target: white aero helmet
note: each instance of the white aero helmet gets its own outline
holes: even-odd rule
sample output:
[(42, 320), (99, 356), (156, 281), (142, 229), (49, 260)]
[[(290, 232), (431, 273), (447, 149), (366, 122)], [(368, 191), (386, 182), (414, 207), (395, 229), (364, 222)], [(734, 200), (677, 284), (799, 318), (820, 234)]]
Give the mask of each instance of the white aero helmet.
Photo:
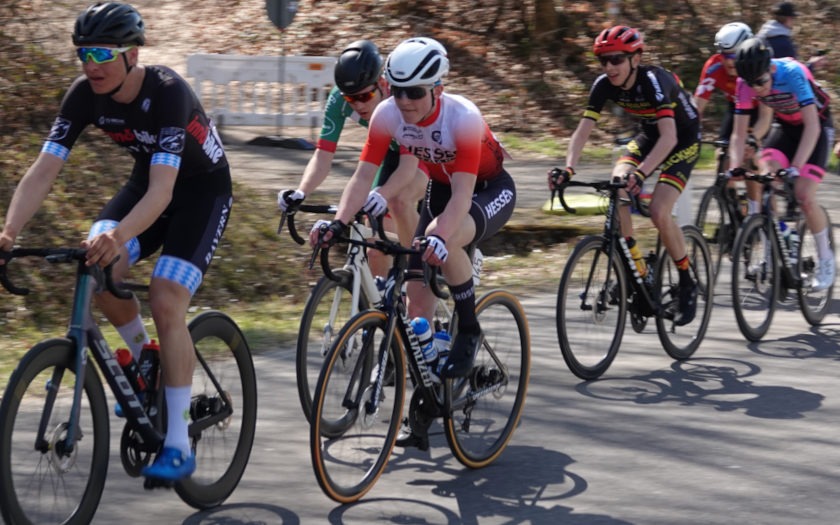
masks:
[(402, 87), (433, 85), (448, 73), (449, 63), (446, 50), (442, 44), (432, 38), (422, 37), (415, 37), (401, 42), (388, 57), (385, 66), (385, 77), (391, 85)]
[(720, 28), (715, 37), (715, 45), (719, 52), (734, 52), (740, 43), (749, 38), (753, 37), (753, 33), (749, 26), (741, 22), (733, 22), (727, 24)]

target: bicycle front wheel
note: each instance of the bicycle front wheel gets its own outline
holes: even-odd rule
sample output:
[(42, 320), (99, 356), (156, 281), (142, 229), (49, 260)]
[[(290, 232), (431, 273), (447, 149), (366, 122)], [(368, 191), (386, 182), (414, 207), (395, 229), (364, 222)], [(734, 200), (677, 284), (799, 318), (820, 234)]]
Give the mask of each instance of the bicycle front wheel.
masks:
[[(801, 220), (798, 229), (801, 241), (799, 247), (797, 271), (802, 280), (802, 284), (798, 289), (798, 297), (801, 310), (806, 321), (813, 326), (819, 326), (830, 309), (834, 285), (824, 290), (819, 291), (813, 290), (811, 283), (815, 277), (820, 259), (817, 248), (817, 241), (804, 220)], [(831, 222), (828, 220), (828, 238), (830, 250), (833, 258), (835, 252)], [(823, 210), (827, 217), (827, 211)]]
[[(308, 299), (302, 315), (298, 335), (296, 353), (296, 378), (300, 404), (307, 421), (311, 421), (312, 399), (314, 390), (324, 359), (340, 329), (353, 316), (352, 297), (353, 274), (345, 269), (334, 270), (337, 281), (324, 276), (317, 282)], [(364, 294), (360, 294), (356, 312), (367, 309), (369, 303)]]
[(476, 312), (482, 331), (482, 343), (477, 354), (474, 367), (467, 379), (467, 388), (452, 389), (454, 381), (446, 380), (444, 406), (449, 409), (444, 415), (444, 427), (449, 446), (456, 459), (469, 468), (480, 468), (490, 464), (502, 453), (511, 438), (521, 416), (528, 386), (530, 367), (530, 336), (528, 323), (523, 308), (515, 296), (504, 290), (494, 290), (481, 297), (476, 304)]
[(219, 505), (234, 491), (246, 468), (254, 440), (257, 411), (257, 396), (256, 377), (250, 350), (243, 335), (233, 320), (221, 312), (209, 311), (201, 314), (190, 322), (189, 329), (195, 348), (197, 360), (192, 383), (191, 422), (189, 432), (196, 458), (197, 469), (191, 477), (176, 484), (175, 489), (184, 502), (195, 508), (204, 509)]
[(728, 216), (719, 187), (713, 185), (705, 191), (699, 206), (695, 223), (700, 230), (708, 246), (711, 258), (713, 274), (716, 283), (723, 257), (730, 253), (735, 234), (735, 227)]
[(733, 247), (731, 284), (732, 288), (732, 301), (737, 323), (743, 335), (750, 341), (759, 341), (769, 329), (775, 311), (777, 293), (780, 283), (777, 259), (777, 250), (773, 243), (774, 236), (768, 229), (768, 221), (764, 215), (753, 215), (743, 224)]
[[(377, 310), (367, 310), (356, 315), (342, 328), (327, 356), (315, 389), (310, 427), (310, 450), (315, 477), (326, 495), (337, 502), (346, 503), (356, 501), (371, 489), (385, 468), (400, 428), (402, 410), (405, 398), (406, 374), (402, 340), (398, 332), (394, 332), (391, 344), (385, 349), (387, 322), (386, 314)], [(389, 361), (393, 367), (393, 374), (389, 369)]]
[(101, 382), (93, 364), (89, 361), (85, 371), (83, 393), (75, 431), (76, 438), (71, 450), (66, 444), (76, 381), (76, 348), (68, 339), (52, 339), (38, 344), (25, 355), (11, 376), (0, 404), (0, 510), (6, 523), (23, 524), (63, 523), (86, 524), (91, 522), (98, 506), (107, 475), (109, 452), (109, 434), (107, 404)]
[(625, 277), (615, 252), (612, 257), (605, 251), (603, 237), (589, 236), (580, 241), (573, 251), (564, 269), (558, 293), (556, 323), (561, 352), (568, 367), (578, 377), (585, 380), (594, 379), (602, 375), (609, 367), (617, 354), (625, 326), (627, 306)]
[(673, 321), (673, 315), (678, 309), (679, 275), (672, 257), (663, 251), (659, 259), (656, 277), (662, 313), (656, 317), (657, 332), (664, 349), (669, 356), (675, 359), (686, 359), (694, 353), (701, 343), (709, 325), (713, 304), (714, 275), (713, 270), (714, 263), (702, 233), (696, 226), (682, 226), (682, 232), (685, 240), (686, 254), (689, 259), (689, 271), (698, 288), (696, 314), (692, 322), (678, 327)]

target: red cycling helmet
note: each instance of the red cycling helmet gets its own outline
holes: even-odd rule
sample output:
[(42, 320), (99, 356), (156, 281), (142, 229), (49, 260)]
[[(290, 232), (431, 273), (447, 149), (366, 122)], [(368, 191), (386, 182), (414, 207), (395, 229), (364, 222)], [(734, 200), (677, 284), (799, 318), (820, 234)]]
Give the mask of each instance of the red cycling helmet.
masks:
[(642, 52), (644, 45), (643, 39), (638, 30), (625, 26), (615, 26), (611, 28), (603, 30), (596, 38), (594, 42), (593, 49), (595, 55), (599, 55), (614, 52), (621, 52), (631, 54), (635, 52)]

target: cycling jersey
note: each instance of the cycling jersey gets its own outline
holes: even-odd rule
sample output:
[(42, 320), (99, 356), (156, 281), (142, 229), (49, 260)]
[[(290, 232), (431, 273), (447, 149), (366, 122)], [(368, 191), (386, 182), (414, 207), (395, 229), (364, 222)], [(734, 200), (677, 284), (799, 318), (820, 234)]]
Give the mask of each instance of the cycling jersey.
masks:
[(186, 81), (171, 69), (161, 66), (145, 66), (143, 80), (138, 94), (131, 102), (123, 104), (106, 95), (95, 95), (85, 75), (76, 79), (64, 97), (60, 110), (42, 150), (65, 160), (82, 130), (91, 124), (105, 132), (112, 140), (131, 154), (135, 161), (130, 179), (101, 211), (90, 232), (91, 237), (112, 229), (132, 211), (148, 189), (151, 165), (167, 165), (178, 169), (171, 200), (166, 209), (148, 229), (126, 243), (131, 264), (148, 256), (162, 247), (161, 254), (152, 273), (153, 277), (163, 278), (178, 283), (194, 294), (200, 284), (226, 227), (232, 203), (232, 186), (228, 162), (216, 128), (206, 115), (197, 97)]
[(595, 80), (589, 95), (589, 101), (585, 109), (583, 117), (597, 121), (606, 102), (611, 100), (628, 113), (640, 118), (642, 127), (645, 132), (659, 134), (656, 130), (656, 120), (667, 117), (674, 118), (678, 133), (681, 137), (696, 136), (699, 122), (697, 110), (691, 102), (680, 81), (674, 74), (659, 66), (642, 65), (637, 68), (636, 80), (633, 86), (626, 90), (612, 84), (606, 74), (602, 74)]
[(694, 93), (695, 98), (699, 99), (710, 100), (713, 93), (717, 88), (726, 97), (727, 101), (734, 103), (736, 86), (737, 76), (733, 76), (728, 73), (724, 64), (724, 58), (722, 54), (716, 53), (709, 58), (705, 63), (701, 72), (700, 79)]
[[(337, 149), (337, 145), (345, 123), (348, 118), (366, 128), (370, 125), (367, 120), (362, 118), (343, 97), (338, 87), (334, 86), (330, 92), (325, 107), (323, 125), (315, 148), (334, 153)], [(399, 155), (408, 154), (407, 150), (399, 146), (396, 141), (392, 141), (385, 161), (378, 172), (372, 187), (383, 186), (399, 164)], [(421, 162), (418, 168), (425, 172), (425, 168)]]
[(147, 187), (150, 164), (164, 164), (178, 168), (178, 177), (175, 184), (176, 191), (185, 184), (213, 187), (220, 193), (229, 192), (231, 187), (228, 163), (221, 141), (214, 125), (209, 121), (198, 99), (186, 81), (171, 69), (161, 66), (145, 66), (145, 75), (138, 95), (128, 104), (117, 103), (109, 96), (95, 94), (85, 76), (81, 76), (74, 81), (63, 99), (60, 110), (42, 150), (66, 160), (73, 145), (84, 128), (91, 124), (105, 132), (114, 142), (128, 151), (135, 160), (132, 178)]
[(449, 185), (451, 173), (460, 172), (475, 174), (479, 181), (495, 178), (503, 171), (504, 150), (487, 125), (477, 107), (464, 97), (442, 93), (432, 115), (419, 124), (409, 124), (405, 122), (393, 98), (383, 101), (375, 110), (360, 160), (378, 165), (382, 162), (392, 138), (427, 165), (431, 179)]
[(784, 59), (771, 59), (771, 65), (775, 65), (775, 71), (770, 71), (772, 78), (771, 90), (767, 96), (759, 97), (752, 88), (742, 79), (738, 78), (737, 91), (736, 114), (744, 114), (756, 107), (758, 101), (773, 109), (774, 115), (780, 122), (791, 125), (802, 125), (802, 118), (801, 109), (806, 106), (816, 104), (820, 121), (824, 123), (830, 122), (829, 97), (816, 82), (811, 72), (805, 65), (790, 58)]

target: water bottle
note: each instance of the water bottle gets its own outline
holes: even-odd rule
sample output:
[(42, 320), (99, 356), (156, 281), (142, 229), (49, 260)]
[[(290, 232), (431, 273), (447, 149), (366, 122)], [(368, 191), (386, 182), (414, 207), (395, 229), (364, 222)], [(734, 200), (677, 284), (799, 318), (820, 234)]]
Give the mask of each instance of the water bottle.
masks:
[(797, 265), (798, 257), (798, 253), (800, 242), (800, 238), (797, 231), (793, 228), (790, 228), (789, 239), (788, 238), (789, 248), (789, 259), (790, 265), (795, 267)]
[(436, 348), (438, 361), (436, 369), (438, 377), (445, 364), (450, 351), (451, 337), (449, 333), (444, 330), (439, 330), (434, 335), (434, 344)]
[(795, 256), (792, 254), (791, 239), (792, 230), (783, 220), (779, 220), (779, 229), (782, 234), (782, 238), (785, 245), (788, 250), (789, 254), (789, 260), (793, 260)]
[(131, 352), (125, 348), (120, 348), (115, 351), (115, 356), (126, 377), (134, 390), (139, 394), (145, 391), (147, 384), (142, 374), (140, 369), (135, 361)]
[(146, 382), (146, 384), (150, 386), (152, 390), (157, 390), (158, 380), (159, 364), (160, 360), (159, 356), (160, 348), (154, 339), (143, 345), (140, 355), (139, 369)]
[(426, 319), (421, 317), (416, 317), (411, 322), (411, 327), (418, 339), (422, 353), (427, 364), (431, 368), (437, 358), (437, 350), (434, 343), (431, 327)]

